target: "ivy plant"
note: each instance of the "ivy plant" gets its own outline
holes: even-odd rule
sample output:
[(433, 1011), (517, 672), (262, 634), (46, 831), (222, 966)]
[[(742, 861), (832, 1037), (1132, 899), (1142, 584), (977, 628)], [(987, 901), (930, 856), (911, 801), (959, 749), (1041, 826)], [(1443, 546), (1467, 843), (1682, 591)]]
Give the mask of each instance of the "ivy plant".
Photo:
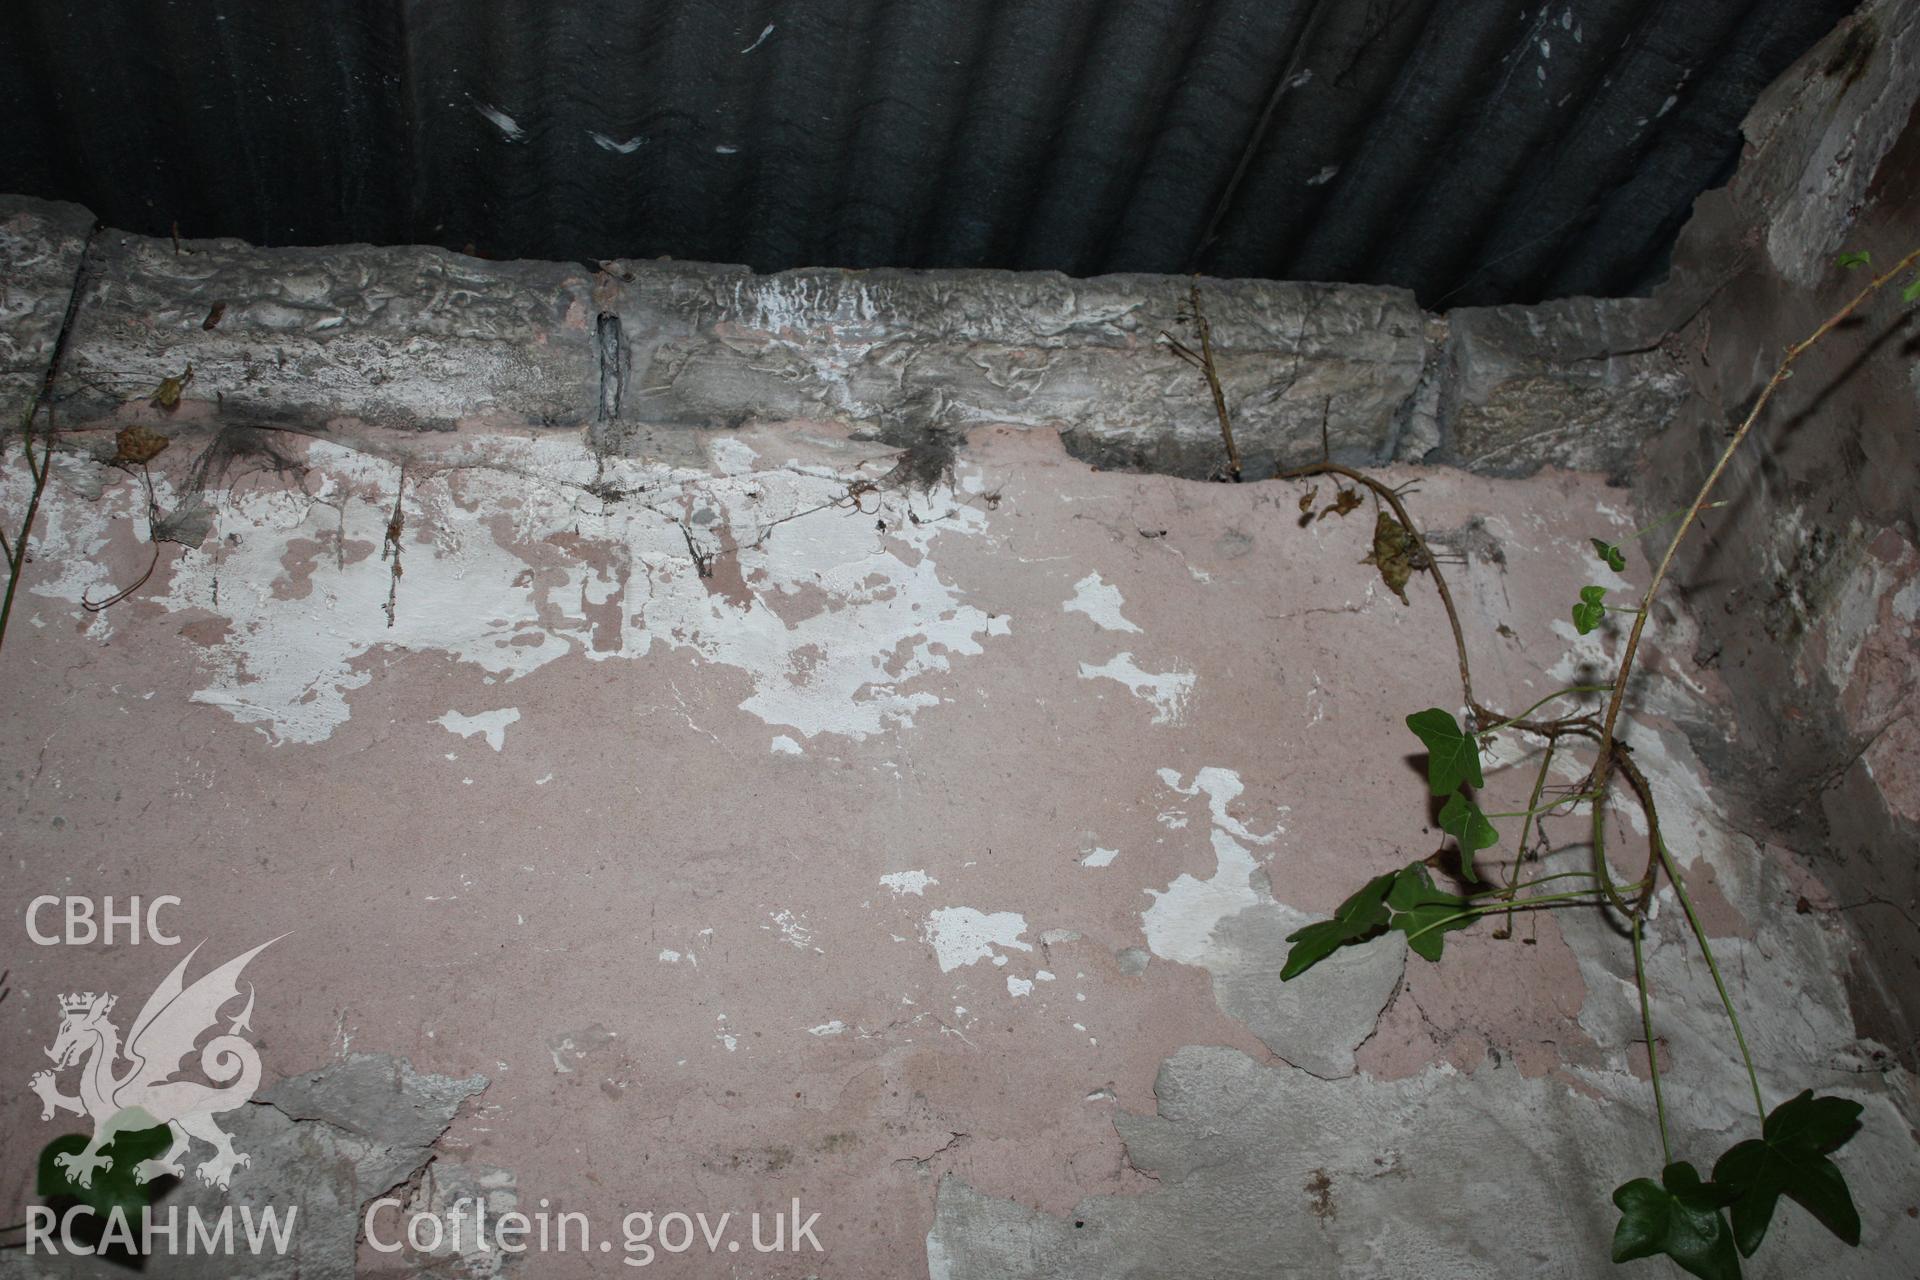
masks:
[[(1441, 569), (1395, 487), (1330, 459), (1280, 473), (1284, 480), (1330, 475), (1371, 492), (1379, 509), (1373, 563), (1399, 595), (1413, 571), (1427, 573), (1446, 612), (1458, 653), (1464, 717), (1436, 706), (1410, 714), (1405, 723), (1426, 749), (1426, 790), (1439, 803), (1438, 824), (1456, 845), (1464, 894), (1438, 888), (1423, 861), (1372, 878), (1338, 907), (1332, 917), (1291, 933), (1281, 978), (1293, 981), (1343, 947), (1367, 945), (1398, 931), (1423, 961), (1441, 961), (1445, 934), (1469, 927), (1485, 915), (1576, 907), (1609, 911), (1624, 921), (1631, 948), (1663, 1161), (1656, 1176), (1633, 1177), (1612, 1192), (1619, 1216), (1610, 1254), (1616, 1264), (1660, 1256), (1706, 1280), (1738, 1280), (1742, 1260), (1760, 1249), (1782, 1197), (1793, 1201), (1849, 1247), (1861, 1241), (1862, 1226), (1843, 1168), (1831, 1157), (1859, 1130), (1860, 1104), (1806, 1090), (1768, 1110), (1740, 1020), (1678, 866), (1660, 832), (1654, 790), (1619, 736), (1629, 678), (1650, 613), (1679, 548), (1704, 512), (1724, 504), (1712, 492), (1798, 358), (1852, 316), (1869, 298), (1920, 263), (1918, 249), (1869, 283), (1810, 336), (1788, 350), (1689, 505), (1626, 539), (1629, 543), (1677, 520), (1677, 526), (1635, 606), (1608, 605), (1608, 587), (1581, 586), (1571, 616), (1580, 635), (1596, 630), (1610, 611), (1632, 618), (1623, 649), (1608, 683), (1559, 688), (1517, 716), (1505, 716), (1476, 700), (1464, 627)], [(1644, 924), (1660, 880), (1670, 885), (1717, 992), (1752, 1094), (1759, 1135), (1738, 1140), (1717, 1158), (1708, 1177), (1673, 1151), (1646, 977)], [(1501, 733), (1517, 733), (1543, 745), (1528, 807), (1515, 813), (1486, 813), (1474, 796), (1485, 786), (1483, 747)], [(1543, 817), (1580, 803), (1590, 809), (1590, 869), (1522, 879), (1531, 833)], [(1647, 837), (1645, 869), (1634, 882), (1617, 884), (1606, 855), (1607, 819), (1619, 793), (1642, 809)], [(1522, 822), (1507, 883), (1489, 884), (1474, 856), (1500, 844), (1499, 819)], [(1590, 758), (1582, 780), (1566, 794), (1544, 799), (1549, 765), (1572, 750)], [(1592, 537), (1593, 556), (1618, 575), (1630, 562), (1623, 544)], [(1382, 528), (1396, 531), (1398, 575), (1378, 553)], [(1539, 716), (1542, 707), (1602, 694), (1600, 707), (1578, 703), (1561, 715)], [(1869, 254), (1854, 251), (1838, 258), (1840, 268), (1871, 267)], [(1920, 300), (1920, 271), (1899, 289), (1905, 302)]]

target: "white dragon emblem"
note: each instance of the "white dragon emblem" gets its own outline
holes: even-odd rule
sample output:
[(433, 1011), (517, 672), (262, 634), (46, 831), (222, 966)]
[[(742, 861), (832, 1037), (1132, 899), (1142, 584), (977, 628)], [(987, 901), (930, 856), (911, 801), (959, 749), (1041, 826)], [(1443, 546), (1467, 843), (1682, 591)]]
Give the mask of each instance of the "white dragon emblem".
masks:
[[(61, 997), (63, 1020), (53, 1045), (46, 1051), (56, 1068), (35, 1073), (29, 1085), (42, 1101), (44, 1121), (63, 1111), (92, 1119), (95, 1131), (84, 1151), (54, 1157), (70, 1181), (82, 1188), (90, 1187), (96, 1169), (112, 1168), (112, 1157), (101, 1153), (119, 1130), (169, 1125), (172, 1141), (165, 1153), (136, 1165), (135, 1179), (144, 1183), (163, 1174), (185, 1176), (181, 1161), (197, 1138), (215, 1150), (196, 1170), (202, 1181), (225, 1190), (235, 1169), (250, 1162), (215, 1121), (215, 1117), (246, 1104), (261, 1079), (258, 1050), (239, 1033), (250, 1028), (254, 994), (249, 983), (246, 1007), (232, 1020), (226, 1034), (216, 1035), (199, 1050), (200, 1069), (216, 1085), (174, 1079), (204, 1031), (216, 1027), (222, 1007), (240, 995), (238, 977), (248, 962), (277, 938), (244, 953), (185, 987), (182, 978), (198, 946), (157, 987), (131, 1025), (123, 1047), (118, 1029), (108, 1019), (117, 997), (89, 992)], [(81, 1071), (77, 1097), (60, 1093), (55, 1073), (79, 1064)], [(129, 1066), (117, 1073), (122, 1058)]]

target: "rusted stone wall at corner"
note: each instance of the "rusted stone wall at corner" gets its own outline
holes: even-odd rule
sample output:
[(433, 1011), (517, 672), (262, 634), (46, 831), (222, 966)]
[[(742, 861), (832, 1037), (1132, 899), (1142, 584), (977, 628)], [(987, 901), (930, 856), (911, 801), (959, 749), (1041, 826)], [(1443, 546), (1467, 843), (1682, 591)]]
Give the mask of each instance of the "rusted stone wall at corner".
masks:
[[(1860, 1022), (1912, 1066), (1920, 1056), (1920, 784), (1920, 529), (1920, 319), (1897, 295), (1905, 277), (1800, 360), (1729, 468), (1720, 493), (1731, 505), (1709, 514), (1675, 574), (1708, 638), (1703, 654), (1726, 680), (1740, 714), (1731, 734), (1700, 746), (1722, 776), (1750, 779), (1749, 808), (1758, 820), (1816, 859), (1872, 963), (1853, 977)], [(1649, 517), (1686, 504), (1788, 347), (1811, 334), (1874, 275), (1920, 245), (1920, 8), (1890, 0), (1866, 4), (1768, 91), (1745, 122), (1749, 149), (1731, 186), (1703, 197), (1677, 251), (1668, 305), (1700, 310), (1677, 339), (1694, 392), (1683, 419), (1653, 452), (1640, 493)], [(1872, 265), (1846, 270), (1835, 262), (1841, 251), (1870, 253)]]
[[(43, 376), (77, 272), (84, 275), (54, 394), (68, 422), (102, 422), (148, 399), (165, 378), (182, 379), (185, 412), (322, 433), (343, 422), (416, 429), (584, 430), (604, 454), (677, 458), (695, 446), (691, 432), (794, 419), (834, 422), (899, 445), (990, 423), (1060, 429), (1074, 454), (1099, 467), (1205, 478), (1226, 471), (1220, 426), (1205, 380), (1168, 339), (1199, 349), (1188, 278), (1120, 275), (1078, 281), (1052, 273), (803, 270), (762, 277), (738, 267), (663, 262), (586, 264), (487, 261), (423, 247), (258, 248), (235, 240), (176, 241), (102, 230), (80, 262), (92, 216), (76, 208), (9, 196), (0, 205), (0, 267), (9, 282), (0, 324), (9, 405)], [(1675, 415), (1680, 388), (1669, 356), (1646, 338), (1657, 317), (1642, 300), (1590, 300), (1426, 315), (1405, 291), (1375, 286), (1204, 279), (1198, 286), (1247, 479), (1323, 455), (1358, 464), (1426, 460), (1516, 476), (1550, 465), (1620, 474)]]

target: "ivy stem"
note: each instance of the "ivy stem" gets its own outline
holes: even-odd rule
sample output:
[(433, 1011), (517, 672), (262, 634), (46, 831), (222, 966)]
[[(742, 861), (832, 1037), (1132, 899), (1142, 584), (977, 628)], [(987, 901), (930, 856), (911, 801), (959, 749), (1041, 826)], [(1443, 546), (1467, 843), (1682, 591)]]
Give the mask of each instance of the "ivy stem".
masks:
[(1636, 978), (1651, 1080), (1656, 1106), (1659, 1135), (1664, 1157), (1663, 1164), (1669, 1165), (1673, 1163), (1667, 1115), (1658, 1062), (1658, 1049), (1654, 1036), (1643, 948), (1643, 919), (1636, 915), (1632, 920), (1632, 944)]
[[(1680, 518), (1686, 514), (1686, 508), (1678, 508), (1669, 512), (1646, 526), (1627, 535), (1627, 539), (1634, 540), (1641, 539)], [(1703, 509), (1713, 509), (1726, 506), (1726, 499), (1706, 504)]]
[(1520, 889), (1533, 887), (1558, 880), (1570, 878), (1594, 878), (1594, 873), (1588, 870), (1576, 870), (1551, 874), (1515, 884), (1505, 888), (1498, 888), (1468, 895), (1469, 899), (1484, 898), (1497, 898), (1504, 902), (1513, 893)]
[(1603, 905), (1592, 896), (1596, 891), (1588, 888), (1556, 893), (1538, 895), (1516, 902), (1497, 901), (1469, 907), (1462, 911), (1443, 917), (1407, 934), (1409, 940), (1446, 925), (1494, 913), (1517, 910), (1549, 909), (1566, 905)]
[(1749, 1079), (1757, 1114), (1764, 1125), (1767, 1113), (1753, 1060), (1734, 1004), (1731, 999), (1714, 956), (1706, 933), (1696, 913), (1679, 872), (1662, 839), (1655, 844), (1658, 856), (1675, 891), (1691, 930), (1707, 964), (1724, 1010), (1728, 1017)]
[[(1630, 904), (1615, 884), (1605, 849), (1605, 825), (1607, 810), (1604, 793), (1596, 798), (1591, 811), (1591, 831), (1590, 842), (1595, 876), (1606, 896), (1616, 910), (1630, 919), (1638, 919), (1645, 906), (1645, 900)], [(1652, 890), (1652, 877), (1650, 873), (1644, 878), (1649, 895)], [(1596, 763), (1595, 777), (1600, 778), (1602, 766)]]
[(1474, 695), (1468, 653), (1463, 626), (1449, 587), (1419, 528), (1412, 519), (1396, 490), (1380, 481), (1354, 468), (1324, 460), (1319, 462), (1278, 472), (1275, 479), (1290, 481), (1323, 474), (1339, 476), (1366, 487), (1392, 510), (1397, 520), (1410, 536), (1423, 565), (1433, 581), (1449, 623), (1456, 649), (1463, 692), (1470, 719), (1478, 720), (1480, 709)]
[(1526, 818), (1548, 814), (1571, 803), (1578, 803), (1588, 798), (1582, 794), (1576, 794), (1560, 797), (1545, 805), (1534, 805), (1527, 809), (1516, 811), (1483, 812), (1483, 816), (1489, 819), (1519, 817)]
[(1920, 248), (1909, 253), (1890, 270), (1868, 283), (1852, 300), (1822, 323), (1811, 335), (1789, 348), (1722, 452), (1681, 519), (1642, 598), (1640, 610), (1629, 633), (1601, 727), (1596, 782), (1603, 785), (1613, 761), (1612, 748), (1617, 722), (1629, 683), (1629, 677), (1652, 604), (1671, 569), (1679, 549), (1701, 512), (1707, 508), (1709, 497), (1780, 385), (1790, 376), (1793, 362), (1847, 319), (1878, 290), (1920, 260)]
[(1612, 685), (1577, 685), (1560, 689), (1545, 696), (1518, 714), (1477, 729), (1477, 733), (1491, 733), (1507, 727), (1525, 719), (1538, 709), (1559, 697), (1590, 693), (1610, 693)]
[[(1528, 801), (1529, 811), (1525, 819), (1515, 849), (1512, 871), (1507, 888), (1509, 904), (1519, 891), (1521, 870), (1527, 855), (1529, 836), (1534, 824), (1534, 819), (1550, 768), (1556, 744), (1555, 740), (1549, 739), (1544, 749)], [(1509, 909), (1505, 926), (1506, 935), (1511, 937), (1513, 929), (1513, 914)]]

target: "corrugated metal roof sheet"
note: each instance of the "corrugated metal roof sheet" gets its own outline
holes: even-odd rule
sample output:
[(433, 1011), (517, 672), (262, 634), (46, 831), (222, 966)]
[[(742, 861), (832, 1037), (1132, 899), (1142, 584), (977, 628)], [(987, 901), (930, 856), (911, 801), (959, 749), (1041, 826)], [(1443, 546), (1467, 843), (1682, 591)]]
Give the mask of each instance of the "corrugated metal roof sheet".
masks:
[(236, 235), (261, 243), (435, 243), (497, 257), (592, 259), (667, 255), (779, 269), (809, 265), (1150, 271), (1399, 284), (1431, 307), (1633, 292), (1656, 276), (1695, 195), (1726, 176), (1741, 144), (1737, 124), (1759, 91), (1852, 7), (1843, 0), (1561, 0), (1545, 5), (1476, 0), (549, 0), (545, 3), (144, 0), (98, 5), (15, 0), (0, 23), (0, 187), (87, 203), (108, 223), (151, 234)]

